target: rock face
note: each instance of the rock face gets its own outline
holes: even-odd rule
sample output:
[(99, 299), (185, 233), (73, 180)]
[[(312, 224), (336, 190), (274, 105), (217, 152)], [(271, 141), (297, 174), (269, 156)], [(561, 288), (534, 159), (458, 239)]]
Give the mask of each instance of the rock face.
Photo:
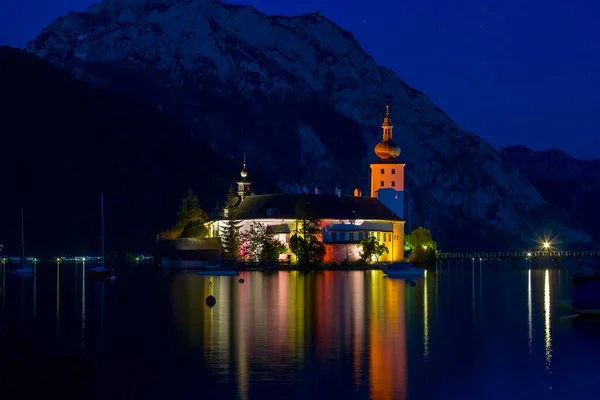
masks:
[[(194, 139), (167, 114), (140, 100), (93, 86), (39, 58), (20, 50), (0, 46), (0, 84), (2, 95), (9, 100), (0, 109), (0, 131), (2, 135), (2, 152), (0, 159), (3, 193), (0, 198), (0, 241), (4, 246), (4, 254), (17, 256), (20, 252), (20, 207), (24, 208), (27, 253), (48, 259), (61, 255), (99, 254), (101, 250), (100, 194), (104, 193), (105, 205), (106, 248), (107, 254), (151, 251), (157, 233), (170, 227), (176, 220), (181, 200), (189, 188), (203, 197), (202, 206), (209, 213), (217, 202), (223, 202), (230, 179), (239, 173), (239, 168), (204, 144)], [(206, 187), (211, 187), (213, 196), (206, 196)]]
[[(545, 215), (546, 202), (536, 189), (514, 168), (507, 168), (496, 150), (477, 136), (462, 130), (422, 93), (410, 87), (389, 69), (377, 65), (351, 34), (318, 13), (294, 17), (268, 16), (248, 6), (234, 6), (214, 0), (105, 0), (82, 13), (73, 12), (53, 22), (25, 49), (92, 83), (120, 90), (142, 98), (171, 114), (197, 137), (218, 151), (241, 159), (242, 152), (247, 152), (249, 166), (273, 176), (284, 190), (313, 185), (331, 192), (337, 184), (349, 194), (358, 185), (368, 194), (368, 163), (376, 158), (372, 149), (380, 139), (385, 99), (390, 99), (396, 141), (402, 146), (401, 159), (406, 162), (406, 184), (410, 215), (407, 227), (428, 226), (446, 250), (509, 248), (530, 238), (541, 222), (529, 215)], [(557, 228), (567, 241), (590, 241), (590, 236), (561, 224)]]
[(504, 161), (517, 167), (523, 176), (530, 180), (549, 204), (553, 207), (556, 212), (566, 215), (582, 229), (592, 234), (596, 243), (600, 240), (600, 215), (598, 206), (600, 197), (600, 159), (592, 160), (580, 160), (567, 155), (564, 151), (553, 149), (537, 152), (523, 146), (511, 146), (500, 149), (500, 153)]

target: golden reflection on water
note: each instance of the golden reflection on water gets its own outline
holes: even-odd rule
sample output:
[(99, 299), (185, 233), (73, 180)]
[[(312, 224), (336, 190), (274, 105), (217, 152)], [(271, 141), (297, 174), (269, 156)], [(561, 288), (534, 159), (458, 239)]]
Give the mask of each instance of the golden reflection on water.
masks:
[(547, 268), (545, 272), (544, 295), (544, 311), (545, 333), (545, 344), (546, 364), (546, 368), (550, 369), (552, 353), (551, 325), (551, 316), (550, 283), (549, 271)]
[[(352, 377), (355, 389), (368, 390), (371, 399), (402, 399), (406, 397), (407, 377), (407, 361), (405, 307), (406, 284), (405, 280), (384, 278), (382, 271), (321, 272), (309, 274), (293, 271), (270, 274), (256, 273), (242, 273), (245, 283), (238, 283), (239, 277), (208, 278), (195, 275), (172, 276), (170, 287), (174, 323), (188, 346), (201, 349), (204, 355), (204, 363), (224, 382), (237, 383), (239, 398), (247, 399), (250, 382), (275, 380), (300, 383), (306, 378), (304, 370), (322, 376), (341, 369), (346, 361), (352, 362)], [(425, 339), (427, 347), (429, 342), (428, 309), (428, 294), (425, 288)], [(211, 293), (217, 300), (216, 306), (210, 308), (205, 305), (205, 299)]]

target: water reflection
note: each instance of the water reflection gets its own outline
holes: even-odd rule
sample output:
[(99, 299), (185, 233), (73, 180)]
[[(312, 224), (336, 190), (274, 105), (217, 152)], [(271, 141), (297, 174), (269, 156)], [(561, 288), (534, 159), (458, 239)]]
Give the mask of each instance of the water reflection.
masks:
[(57, 263), (56, 268), (56, 334), (57, 344), (59, 343), (60, 337), (60, 263)]
[(531, 270), (532, 269), (528, 269), (528, 349), (530, 357), (533, 353), (533, 316), (532, 293)]
[(84, 348), (85, 346), (85, 335), (86, 313), (86, 296), (85, 273), (85, 261), (82, 265), (81, 274), (81, 347)]
[(424, 326), (423, 342), (424, 348), (424, 357), (427, 359), (429, 355), (429, 303), (428, 290), (427, 269), (424, 275), (424, 281), (423, 286), (424, 284), (423, 297), (423, 310), (424, 318), (423, 316)]
[(551, 311), (550, 288), (550, 280), (549, 271), (547, 268), (545, 271), (544, 294), (544, 312), (545, 334), (545, 345), (546, 363), (546, 367), (549, 371), (550, 368), (552, 355), (551, 323)]
[[(338, 372), (350, 365), (355, 390), (368, 392), (371, 399), (405, 398), (407, 381), (407, 359), (405, 301), (407, 283), (403, 280), (384, 278), (380, 271), (342, 273), (326, 271), (318, 273), (281, 272), (273, 274), (242, 274), (245, 280), (243, 284), (237, 282), (238, 278), (209, 278), (194, 276), (174, 278), (178, 283), (171, 285), (175, 324), (190, 346), (202, 348), (205, 362), (214, 378), (225, 383), (234, 379), (238, 398), (245, 399), (249, 397), (249, 382), (299, 382), (305, 380), (341, 379)], [(210, 293), (217, 298), (217, 304), (210, 309), (203, 301)], [(428, 315), (425, 320), (425, 346), (428, 346), (429, 328)], [(429, 298), (425, 290), (425, 314), (429, 314)]]

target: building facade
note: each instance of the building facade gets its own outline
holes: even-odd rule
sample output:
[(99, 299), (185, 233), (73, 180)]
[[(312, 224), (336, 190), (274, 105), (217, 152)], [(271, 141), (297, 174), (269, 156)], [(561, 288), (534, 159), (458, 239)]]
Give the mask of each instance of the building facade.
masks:
[[(375, 153), (381, 159), (371, 164), (370, 168), (371, 188), (370, 196), (362, 196), (360, 190), (354, 190), (354, 196), (342, 196), (339, 191), (335, 194), (281, 194), (251, 195), (245, 157), (238, 188), (239, 202), (237, 206), (237, 217), (241, 222), (240, 232), (247, 231), (255, 221), (262, 224), (274, 234), (276, 238), (288, 247), (287, 253), (280, 256), (281, 261), (295, 261), (295, 257), (289, 250), (289, 240), (298, 230), (298, 216), (310, 210), (311, 219), (317, 219), (321, 221), (320, 231), (317, 236), (325, 245), (326, 252), (324, 262), (351, 262), (360, 259), (362, 252), (359, 243), (369, 237), (375, 237), (389, 251), (378, 259), (384, 262), (399, 261), (404, 258), (404, 165), (396, 159), (400, 153), (400, 147), (392, 139), (392, 128), (388, 105), (382, 127), (383, 131), (382, 141), (375, 147)], [(220, 237), (224, 224), (224, 220), (215, 220), (208, 223), (209, 237)]]

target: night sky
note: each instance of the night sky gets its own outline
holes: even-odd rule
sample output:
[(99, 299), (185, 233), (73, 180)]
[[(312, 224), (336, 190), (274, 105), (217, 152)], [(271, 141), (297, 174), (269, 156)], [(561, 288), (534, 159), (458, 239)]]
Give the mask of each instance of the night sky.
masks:
[[(318, 10), (344, 28), (350, 30), (377, 62), (393, 69), (409, 84), (427, 95), (465, 129), (474, 132), (497, 147), (514, 144), (524, 144), (537, 150), (555, 147), (581, 158), (599, 158), (600, 116), (600, 0), (313, 0), (293, 1), (271, 0), (229, 0), (230, 3), (249, 4), (268, 14), (296, 15)], [(5, 0), (0, 2), (0, 44), (22, 47), (53, 19), (71, 10), (84, 11), (93, 0)]]

